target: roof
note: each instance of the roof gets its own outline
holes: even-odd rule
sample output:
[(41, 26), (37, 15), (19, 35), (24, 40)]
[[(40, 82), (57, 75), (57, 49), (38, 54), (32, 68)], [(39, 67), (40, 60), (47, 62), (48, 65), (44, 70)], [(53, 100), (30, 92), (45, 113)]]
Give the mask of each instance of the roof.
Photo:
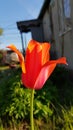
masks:
[(29, 20), (25, 21), (21, 21), (17, 22), (17, 26), (21, 33), (23, 32), (27, 32), (26, 33), (30, 31), (31, 31), (32, 26), (33, 27), (37, 27), (41, 25), (40, 24), (43, 22), (41, 20), (46, 10), (49, 6), (51, 0), (44, 0), (44, 3), (41, 10), (39, 15), (37, 19)]
[(49, 6), (51, 0), (44, 0), (44, 4), (43, 4), (42, 8), (38, 17), (38, 19), (42, 19), (42, 17), (43, 17), (45, 12)]
[(31, 30), (31, 26), (32, 27), (40, 26), (41, 22), (41, 20), (37, 19), (32, 19), (34, 20), (22, 21), (17, 22), (17, 26), (21, 33), (22, 32), (29, 32)]

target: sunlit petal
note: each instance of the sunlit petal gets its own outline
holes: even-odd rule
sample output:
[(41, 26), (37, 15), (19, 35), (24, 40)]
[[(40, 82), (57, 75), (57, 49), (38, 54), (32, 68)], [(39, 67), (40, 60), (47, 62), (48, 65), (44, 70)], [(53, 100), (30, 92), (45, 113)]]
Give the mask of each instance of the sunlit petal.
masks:
[(21, 52), (13, 45), (10, 45), (6, 47), (9, 48), (15, 52), (16, 53), (17, 53), (20, 63), (22, 70), (24, 73), (26, 72), (25, 67), (24, 58)]
[(38, 42), (34, 40), (30, 40), (28, 44), (26, 52), (28, 49), (30, 53), (35, 47), (35, 46), (39, 46), (38, 49), (39, 52), (41, 48), (42, 50), (41, 46), (42, 45)]
[(42, 48), (42, 65), (46, 63), (48, 60), (49, 62), (50, 56), (50, 52), (49, 54), (50, 47), (50, 43), (43, 43), (41, 44)]

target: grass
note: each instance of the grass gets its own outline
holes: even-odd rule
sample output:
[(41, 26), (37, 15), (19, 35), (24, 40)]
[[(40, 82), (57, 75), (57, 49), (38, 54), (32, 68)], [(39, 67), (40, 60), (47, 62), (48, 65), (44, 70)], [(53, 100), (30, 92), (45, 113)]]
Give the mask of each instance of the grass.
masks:
[(9, 69), (9, 66), (0, 66), (0, 71), (3, 71)]

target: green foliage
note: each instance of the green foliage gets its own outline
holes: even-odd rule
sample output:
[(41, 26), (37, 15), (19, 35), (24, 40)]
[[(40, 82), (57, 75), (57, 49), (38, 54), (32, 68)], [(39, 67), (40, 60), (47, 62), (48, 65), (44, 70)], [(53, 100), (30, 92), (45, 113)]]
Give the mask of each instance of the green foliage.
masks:
[(30, 95), (29, 91), (25, 90), (27, 89), (23, 90), (25, 89), (19, 86), (21, 86), (19, 82), (14, 84), (13, 85), (11, 88), (11, 100), (9, 106), (7, 106), (6, 113), (4, 114), (10, 115), (8, 116), (13, 117), (17, 120), (18, 119), (24, 119), (27, 115), (29, 112), (29, 110), (28, 112), (30, 104), (29, 99)]
[[(72, 78), (70, 74), (70, 71), (62, 67), (57, 67), (49, 79), (41, 90), (35, 91), (34, 100), (34, 115), (36, 127), (35, 130), (45, 130), (43, 129), (50, 130), (72, 130), (73, 128), (73, 82)], [(6, 123), (10, 124), (10, 125), (14, 124), (15, 128), (18, 122), (19, 125), (21, 120), (23, 122), (25, 119), (28, 123), (29, 122), (30, 106), (30, 90), (24, 87), (21, 82), (21, 70), (19, 69), (11, 69), (4, 71), (2, 70), (0, 73), (0, 120), (0, 128), (3, 130), (3, 126)], [(23, 130), (22, 128), (19, 130)], [(18, 125), (17, 128), (18, 130)], [(3, 123), (3, 125), (1, 124)]]
[(55, 129), (64, 130), (73, 130), (73, 106), (70, 107), (70, 109), (66, 107), (66, 108), (60, 105), (59, 107), (59, 111), (58, 113), (58, 109), (57, 107), (57, 112), (55, 116), (54, 115), (54, 119)]
[[(1, 105), (0, 109), (1, 113), (0, 112), (0, 117), (6, 117), (6, 120), (10, 120), (9, 119), (13, 121), (18, 120), (22, 120), (27, 118), (28, 119), (30, 111), (30, 90), (26, 88), (21, 84), (20, 71), (21, 70), (17, 70), (11, 71), (12, 70), (7, 70), (7, 72), (5, 72), (1, 75), (3, 76), (0, 82), (1, 82), (0, 91), (0, 107)], [(39, 118), (43, 119), (44, 118), (45, 120), (50, 116), (53, 114), (53, 110), (51, 110), (50, 105), (50, 99), (51, 101), (54, 97), (55, 98), (57, 91), (56, 92), (56, 87), (52, 85), (51, 81), (47, 81), (47, 82), (43, 88), (42, 90), (36, 91), (35, 90), (34, 106), (34, 116), (35, 118)]]
[(52, 116), (53, 112), (53, 111), (50, 106), (51, 106), (51, 102), (54, 98), (54, 101), (56, 99), (58, 94), (57, 91), (56, 87), (54, 86), (50, 80), (49, 79), (41, 90), (35, 92), (34, 108), (35, 109), (34, 113), (35, 117), (37, 117), (42, 118), (43, 116), (44, 121), (46, 119), (47, 121), (49, 117)]
[(10, 72), (10, 71), (5, 74), (7, 74), (6, 76), (2, 81), (2, 83), (0, 87), (0, 107), (1, 105), (0, 110), (1, 111), (0, 116), (3, 117), (5, 116), (9, 121), (9, 117), (11, 120), (17, 119), (15, 120), (20, 119), (24, 119), (26, 116), (28, 112), (30, 102), (29, 104), (29, 98), (30, 94), (28, 89), (28, 91), (22, 87), (20, 79), (20, 74), (19, 74), (20, 72), (15, 70), (14, 72)]
[(1, 119), (0, 120), (0, 130), (4, 130), (3, 125)]

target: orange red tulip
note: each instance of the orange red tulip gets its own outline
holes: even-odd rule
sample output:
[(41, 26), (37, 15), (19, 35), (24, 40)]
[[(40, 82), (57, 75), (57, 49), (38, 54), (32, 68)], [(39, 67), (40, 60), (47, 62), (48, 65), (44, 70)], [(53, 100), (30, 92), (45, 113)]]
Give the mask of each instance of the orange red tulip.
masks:
[(24, 85), (24, 86), (28, 88), (38, 90), (36, 89), (41, 89), (45, 83), (47, 79), (48, 79), (55, 68), (57, 64), (67, 64), (66, 59), (65, 57), (60, 58), (56, 60), (50, 60), (50, 43), (40, 43), (34, 40), (31, 40), (28, 44), (28, 46), (26, 50), (25, 59), (24, 57), (20, 51), (13, 45), (9, 45), (8, 48), (9, 48), (15, 52), (16, 52), (19, 58), (20, 63), (22, 70), (22, 82)]

